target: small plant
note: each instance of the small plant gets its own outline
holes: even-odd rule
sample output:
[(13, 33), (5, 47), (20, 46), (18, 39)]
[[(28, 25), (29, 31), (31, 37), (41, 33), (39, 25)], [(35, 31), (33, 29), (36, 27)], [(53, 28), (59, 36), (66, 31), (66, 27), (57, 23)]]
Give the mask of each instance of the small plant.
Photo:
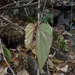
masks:
[(57, 40), (60, 47), (64, 50), (65, 50), (66, 46), (65, 47), (64, 37), (60, 35), (60, 36), (57, 37)]
[[(38, 27), (36, 23), (35, 24), (31, 23), (28, 24), (25, 29), (25, 47), (32, 50), (33, 45), (33, 41), (37, 41), (36, 42), (35, 46), (36, 44), (36, 54), (38, 59), (40, 70), (42, 69), (44, 65), (50, 51), (50, 48), (52, 44), (52, 37), (53, 39), (52, 34), (53, 31), (52, 28), (48, 23), (47, 25), (47, 18), (49, 18), (52, 24), (53, 22), (53, 20), (50, 14), (48, 16), (48, 14), (43, 18), (42, 22), (43, 22), (45, 23), (41, 23)], [(35, 37), (36, 40), (33, 39), (34, 36), (34, 32), (36, 34)], [(45, 18), (46, 16), (46, 20)], [(51, 18), (50, 19), (50, 17), (51, 17)]]

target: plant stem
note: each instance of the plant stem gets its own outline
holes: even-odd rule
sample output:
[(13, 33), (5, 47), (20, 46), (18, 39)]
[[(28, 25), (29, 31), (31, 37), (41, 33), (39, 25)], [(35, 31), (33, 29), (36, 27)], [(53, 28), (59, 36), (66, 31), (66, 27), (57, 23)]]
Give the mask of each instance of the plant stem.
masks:
[(40, 0), (38, 0), (38, 27), (40, 23)]

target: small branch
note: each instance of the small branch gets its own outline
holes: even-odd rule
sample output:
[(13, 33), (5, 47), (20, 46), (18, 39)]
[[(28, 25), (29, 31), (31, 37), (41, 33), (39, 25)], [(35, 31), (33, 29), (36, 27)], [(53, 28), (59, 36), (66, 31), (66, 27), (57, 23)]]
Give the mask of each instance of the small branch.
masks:
[[(31, 6), (34, 6), (38, 4), (38, 2), (32, 3), (32, 4), (27, 4), (23, 6), (18, 6), (18, 7), (8, 7), (8, 8), (4, 8), (2, 10), (22, 9), (20, 8), (31, 7)], [(1, 10), (1, 9), (0, 10)]]
[[(15, 1), (14, 3), (8, 4), (0, 8), (0, 10), (4, 9), (17, 3)], [(25, 2), (27, 1), (20, 1), (20, 3)], [(30, 0), (30, 2), (31, 2), (31, 1)], [(29, 3), (29, 2), (28, 1), (28, 3)]]
[(6, 63), (11, 71), (13, 75), (15, 75), (14, 71), (12, 69), (7, 61), (5, 57), (4, 52), (2, 47), (1, 38), (0, 39), (0, 44), (3, 56), (4, 59)]
[(24, 31), (24, 28), (20, 26), (16, 23), (11, 22), (11, 21), (6, 18), (4, 18), (4, 17), (0, 15), (0, 18), (8, 22), (9, 23), (11, 24), (9, 25), (14, 25), (18, 27), (19, 28)]

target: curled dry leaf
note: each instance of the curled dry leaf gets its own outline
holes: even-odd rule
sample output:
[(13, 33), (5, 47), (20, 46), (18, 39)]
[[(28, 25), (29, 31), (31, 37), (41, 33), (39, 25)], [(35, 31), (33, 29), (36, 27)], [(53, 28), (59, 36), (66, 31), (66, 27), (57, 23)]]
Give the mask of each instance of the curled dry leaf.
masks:
[(29, 73), (25, 70), (24, 69), (20, 71), (16, 74), (19, 75), (29, 75)]

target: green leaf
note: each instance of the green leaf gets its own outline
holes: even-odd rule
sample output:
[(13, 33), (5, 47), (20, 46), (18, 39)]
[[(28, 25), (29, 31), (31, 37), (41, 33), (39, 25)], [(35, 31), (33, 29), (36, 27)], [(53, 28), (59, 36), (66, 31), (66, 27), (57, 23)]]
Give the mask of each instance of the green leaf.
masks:
[(53, 25), (54, 22), (53, 17), (53, 15), (49, 13), (50, 14), (46, 14), (42, 20), (43, 23), (45, 23), (49, 20), (47, 19), (50, 19), (50, 21)]
[(5, 56), (7, 61), (10, 62), (11, 58), (11, 54), (9, 50), (8, 49), (4, 47), (3, 49), (4, 51)]
[(60, 42), (60, 46), (61, 46), (64, 51), (66, 47), (65, 48), (65, 43), (66, 42), (62, 41)]
[(60, 41), (60, 37), (58, 35), (57, 40), (59, 44)]
[[(14, 11), (14, 15), (16, 15), (18, 13), (18, 9), (15, 9)], [(20, 3), (19, 0), (18, 1), (15, 6), (16, 7), (18, 7)]]
[(28, 22), (30, 23), (34, 23), (35, 19), (32, 15), (29, 15), (28, 18)]
[(25, 47), (29, 49), (31, 49), (31, 44), (34, 33), (35, 25), (32, 23), (30, 23), (26, 26), (25, 31)]
[(36, 51), (38, 59), (40, 70), (42, 69), (44, 65), (50, 51), (50, 48), (52, 44), (52, 37), (53, 39), (52, 34), (52, 29), (50, 25), (45, 23), (43, 23), (39, 25), (37, 29), (36, 38)]

